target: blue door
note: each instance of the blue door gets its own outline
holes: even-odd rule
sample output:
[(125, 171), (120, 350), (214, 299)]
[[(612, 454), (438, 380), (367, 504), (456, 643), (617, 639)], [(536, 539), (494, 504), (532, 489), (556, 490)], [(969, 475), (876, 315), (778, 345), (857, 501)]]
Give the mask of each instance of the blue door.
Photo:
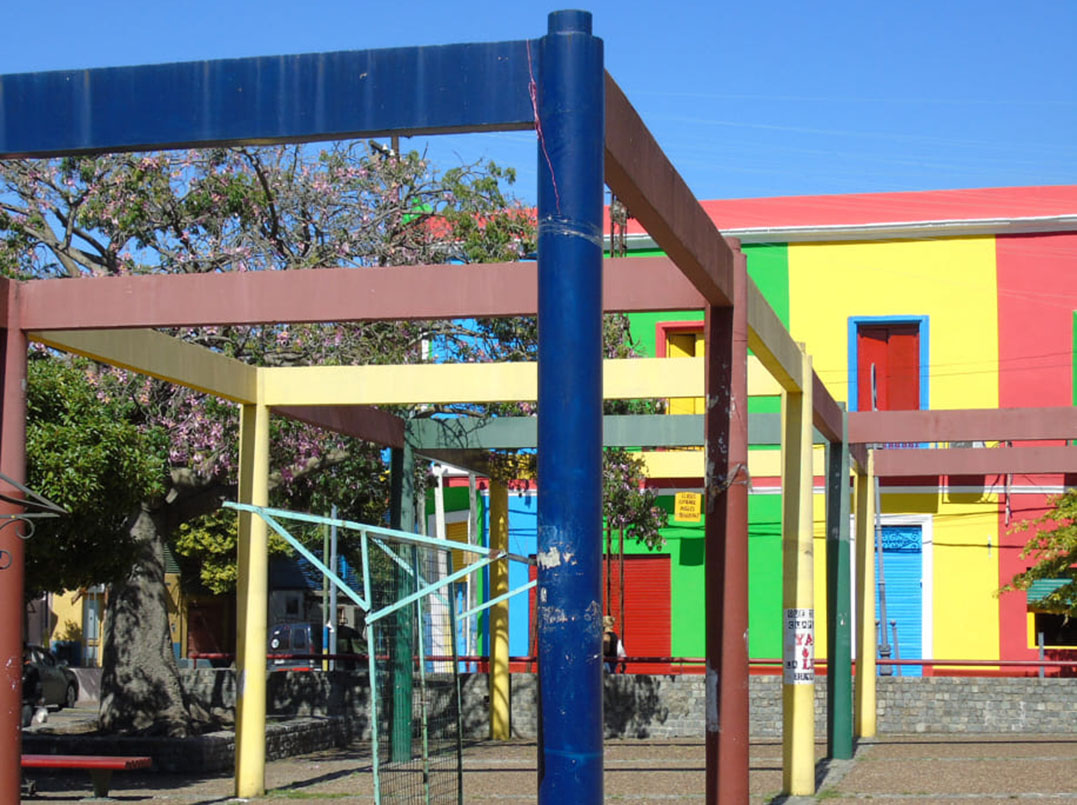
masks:
[[(886, 636), (891, 648), (891, 657), (904, 659), (922, 658), (922, 538), (920, 525), (883, 525), (882, 568), (885, 578), (887, 614)], [(893, 666), (895, 676), (922, 676), (922, 666)], [(879, 587), (880, 574), (877, 559), (876, 576), (876, 619), (881, 618)], [(898, 635), (896, 651), (893, 636), (894, 624)]]

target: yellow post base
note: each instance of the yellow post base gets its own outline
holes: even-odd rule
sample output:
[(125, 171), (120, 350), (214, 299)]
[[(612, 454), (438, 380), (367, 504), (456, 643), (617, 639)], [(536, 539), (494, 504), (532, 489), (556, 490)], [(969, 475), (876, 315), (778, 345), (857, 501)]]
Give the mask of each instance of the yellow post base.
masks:
[[(490, 669), (489, 682), (490, 704), (490, 735), (492, 740), (508, 740), (510, 736), (510, 687), (509, 664), (508, 606), (507, 600), (490, 607)], [(492, 480), (490, 486), (490, 547), (494, 550), (508, 551), (508, 490), (503, 482)], [(504, 559), (489, 565), (490, 597), (502, 595), (509, 591), (508, 562)]]

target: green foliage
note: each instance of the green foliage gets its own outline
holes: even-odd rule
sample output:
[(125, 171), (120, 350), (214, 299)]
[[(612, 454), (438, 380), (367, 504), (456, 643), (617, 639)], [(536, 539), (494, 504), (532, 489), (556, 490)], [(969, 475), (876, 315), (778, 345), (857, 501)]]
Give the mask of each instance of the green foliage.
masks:
[[(222, 508), (179, 525), (173, 534), (173, 553), (181, 569), (181, 579), (186, 592), (222, 594), (234, 591), (238, 580), (237, 559), (238, 533), (238, 514), (233, 510)], [(292, 551), (284, 539), (270, 530), (268, 534), (268, 550), (270, 555), (283, 555)]]
[(112, 398), (99, 392), (100, 377), (96, 366), (82, 359), (63, 359), (46, 352), (37, 352), (29, 362), (27, 397), (27, 452), (28, 486), (71, 512), (69, 516), (40, 521), (36, 532), (27, 542), (27, 596), (46, 590), (56, 592), (115, 580), (130, 566), (132, 546), (124, 527), (141, 502), (158, 498), (165, 492), (167, 437), (160, 429), (139, 427), (130, 420), (138, 407), (133, 400)]
[(1077, 616), (1077, 489), (1070, 489), (1053, 501), (1053, 507), (1041, 517), (1021, 524), (1017, 530), (1033, 532), (1020, 553), (1021, 558), (1031, 558), (1034, 563), (1028, 570), (1017, 574), (999, 592), (1022, 590), (1027, 591), (1034, 581), (1045, 579), (1068, 579), (1067, 583), (1061, 585), (1036, 604), (1039, 610), (1069, 617)]
[(603, 454), (603, 512), (608, 529), (618, 530), (653, 549), (666, 544), (659, 529), (666, 525), (667, 519), (665, 512), (657, 506), (657, 497), (654, 491), (643, 486), (645, 480), (643, 459), (640, 455), (621, 448), (607, 448)]

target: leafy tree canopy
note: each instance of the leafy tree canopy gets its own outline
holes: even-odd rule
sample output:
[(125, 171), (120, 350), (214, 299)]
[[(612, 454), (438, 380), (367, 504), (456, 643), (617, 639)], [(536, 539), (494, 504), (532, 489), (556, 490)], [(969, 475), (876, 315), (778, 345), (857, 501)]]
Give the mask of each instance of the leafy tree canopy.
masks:
[(1070, 489), (1053, 502), (1053, 507), (1039, 518), (1023, 523), (1018, 530), (1031, 531), (1031, 535), (1020, 553), (1020, 557), (1033, 560), (1034, 564), (1026, 571), (1016, 574), (1009, 583), (1001, 588), (1001, 592), (1028, 590), (1035, 581), (1049, 579), (1066, 580), (1037, 603), (1037, 608), (1043, 611), (1070, 617), (1077, 616), (1077, 489)]

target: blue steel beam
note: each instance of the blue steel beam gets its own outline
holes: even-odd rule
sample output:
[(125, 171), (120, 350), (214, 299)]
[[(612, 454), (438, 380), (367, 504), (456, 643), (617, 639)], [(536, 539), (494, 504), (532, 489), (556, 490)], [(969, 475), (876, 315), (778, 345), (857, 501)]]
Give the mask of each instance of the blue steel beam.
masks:
[(603, 42), (591, 35), (591, 15), (580, 10), (551, 13), (547, 35), (540, 42), (542, 67), (537, 86), (538, 122), (538, 261), (539, 283), (538, 444), (540, 497), (538, 507), (538, 619), (540, 727), (538, 802), (547, 804), (603, 802), (603, 715), (601, 571), (602, 309), (601, 295), (604, 111)]
[(528, 59), (528, 41), (509, 42), (367, 50), (5, 75), (0, 77), (0, 158), (32, 157), (248, 143), (258, 144), (356, 138), (406, 132), (412, 134), (534, 128), (534, 114), (528, 86), (540, 68), (536, 46)]

